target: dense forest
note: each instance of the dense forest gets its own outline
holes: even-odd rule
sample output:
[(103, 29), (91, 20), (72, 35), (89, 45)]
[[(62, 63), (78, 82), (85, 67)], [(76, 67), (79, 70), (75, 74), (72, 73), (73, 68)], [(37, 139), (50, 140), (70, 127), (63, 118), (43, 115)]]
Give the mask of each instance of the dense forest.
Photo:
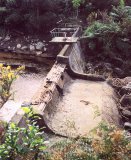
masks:
[[(79, 8), (80, 16), (86, 19), (87, 17), (91, 12), (99, 10), (99, 11), (106, 10), (111, 10), (113, 4), (115, 6), (119, 5), (119, 0), (103, 0), (99, 1), (95, 0), (88, 0), (84, 1), (76, 0), (70, 1), (72, 0), (21, 0), (0, 0), (0, 27), (2, 34), (3, 32), (2, 28), (6, 29), (7, 30), (14, 30), (14, 29), (26, 32), (27, 33), (32, 33), (37, 32), (35, 33), (43, 32), (48, 30), (60, 20), (65, 18), (66, 17), (67, 17), (78, 8)], [(130, 5), (131, 4), (130, 0), (127, 0), (125, 4)]]

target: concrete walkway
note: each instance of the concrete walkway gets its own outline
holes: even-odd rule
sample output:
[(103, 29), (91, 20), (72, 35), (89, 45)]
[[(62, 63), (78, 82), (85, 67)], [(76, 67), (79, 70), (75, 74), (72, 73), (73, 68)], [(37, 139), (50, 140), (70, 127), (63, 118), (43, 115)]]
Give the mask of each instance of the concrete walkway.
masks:
[(114, 124), (118, 125), (119, 123), (119, 115), (118, 113), (116, 101), (117, 99), (113, 89), (105, 82), (94, 82), (81, 80), (77, 79), (79, 80), (72, 80), (65, 85), (64, 90), (64, 97), (63, 95), (57, 105), (52, 107), (51, 113), (48, 114), (48, 116), (46, 115), (48, 125), (57, 133), (63, 135), (67, 136), (74, 137), (82, 135), (83, 136), (87, 134), (91, 130), (95, 127), (102, 121), (107, 121)]

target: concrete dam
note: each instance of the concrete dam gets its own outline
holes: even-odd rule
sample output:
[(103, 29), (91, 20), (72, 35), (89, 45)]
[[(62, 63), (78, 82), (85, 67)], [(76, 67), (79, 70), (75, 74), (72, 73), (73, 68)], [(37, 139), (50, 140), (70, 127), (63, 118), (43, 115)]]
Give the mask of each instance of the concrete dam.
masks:
[[(56, 57), (56, 61), (48, 73), (47, 76), (40, 80), (40, 84), (36, 87), (38, 87), (36, 92), (36, 88), (29, 100), (23, 103), (33, 106), (35, 112), (43, 117), (44, 124), (54, 133), (64, 136), (71, 137), (83, 136), (87, 134), (102, 121), (105, 121), (114, 124), (119, 125), (119, 115), (117, 107), (117, 98), (116, 94), (114, 90), (111, 86), (107, 84), (106, 79), (102, 76), (94, 74), (85, 74), (85, 66), (86, 64), (84, 55), (82, 52), (81, 45), (79, 40), (79, 36), (80, 28), (73, 28), (73, 32), (66, 32), (70, 29), (67, 27), (56, 32), (56, 29), (52, 31), (53, 37), (50, 43), (55, 44), (62, 44), (62, 49)], [(24, 113), (21, 111), (20, 104), (10, 115), (7, 121), (12, 121), (22, 125)], [(0, 119), (6, 120), (3, 113), (5, 111), (3, 107), (0, 111)], [(7, 105), (5, 107), (9, 107)]]

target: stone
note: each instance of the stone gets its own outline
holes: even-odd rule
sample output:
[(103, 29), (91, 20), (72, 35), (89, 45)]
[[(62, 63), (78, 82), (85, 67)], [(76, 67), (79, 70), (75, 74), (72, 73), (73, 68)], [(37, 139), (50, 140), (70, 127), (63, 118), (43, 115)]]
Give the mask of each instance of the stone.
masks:
[(29, 48), (27, 46), (23, 46), (22, 48), (21, 46), (21, 50), (27, 50)]
[(13, 51), (15, 51), (15, 47), (13, 47)]
[(35, 50), (35, 46), (31, 45), (29, 46), (30, 50), (30, 51), (34, 51)]
[(96, 65), (95, 68), (97, 70), (98, 70), (101, 69), (99, 70), (103, 69), (104, 65), (103, 63), (100, 63)]
[(131, 105), (131, 95), (123, 95), (121, 99), (120, 100), (121, 105), (124, 105), (122, 106), (127, 105)]
[(36, 53), (37, 55), (41, 55), (42, 53), (42, 51), (37, 51)]
[(120, 91), (120, 93), (121, 95), (131, 93), (131, 82), (127, 84), (127, 85), (122, 87)]
[(43, 42), (38, 42), (36, 45), (36, 49), (39, 50), (43, 50), (41, 49), (45, 46)]
[(10, 40), (10, 36), (6, 36), (4, 40), (5, 42)]
[(48, 51), (47, 50), (46, 46), (45, 48), (44, 46), (44, 52)]
[(17, 47), (19, 50), (21, 48), (21, 44), (17, 44), (16, 48)]
[(4, 39), (2, 38), (4, 37), (0, 37), (0, 40)]
[(23, 102), (21, 105), (21, 107), (30, 107), (31, 106), (31, 102)]
[(123, 110), (122, 113), (125, 117), (131, 118), (131, 111), (127, 110)]
[(13, 50), (12, 47), (8, 46), (8, 50), (11, 51)]
[(124, 128), (128, 130), (129, 128), (131, 131), (131, 123), (127, 122), (124, 123)]
[(124, 71), (123, 70), (119, 68), (115, 68), (114, 71), (117, 75), (121, 77), (124, 76)]
[(109, 63), (104, 63), (104, 66), (107, 68), (112, 68), (112, 65)]
[(131, 77), (126, 77), (123, 79), (124, 83), (126, 83), (127, 84), (131, 82)]

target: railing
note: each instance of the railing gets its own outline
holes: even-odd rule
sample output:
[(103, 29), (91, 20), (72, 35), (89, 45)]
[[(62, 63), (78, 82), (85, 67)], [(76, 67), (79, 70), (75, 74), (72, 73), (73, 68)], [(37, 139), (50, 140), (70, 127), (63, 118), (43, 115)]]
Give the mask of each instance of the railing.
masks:
[[(57, 37), (72, 37), (77, 31), (79, 27), (77, 26), (78, 27), (73, 27), (73, 24), (72, 27), (67, 27), (59, 28), (55, 28), (51, 31), (50, 31), (52, 38)], [(67, 25), (66, 23), (65, 26)]]

